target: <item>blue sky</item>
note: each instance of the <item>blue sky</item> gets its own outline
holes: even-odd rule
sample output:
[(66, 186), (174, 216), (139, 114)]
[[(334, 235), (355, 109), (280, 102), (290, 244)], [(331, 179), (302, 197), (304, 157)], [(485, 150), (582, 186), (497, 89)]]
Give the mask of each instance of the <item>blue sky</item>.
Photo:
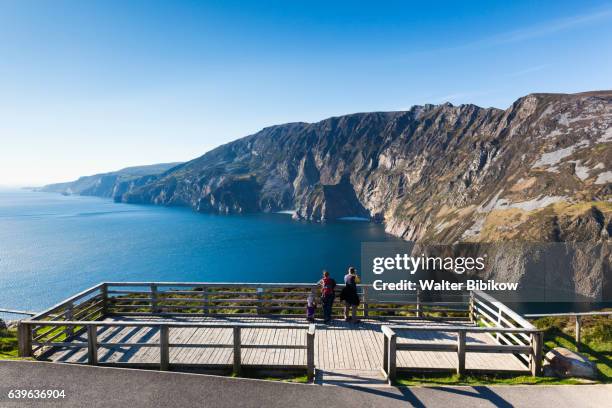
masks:
[(519, 97), (532, 92), (573, 92), (612, 88), (612, 2), (590, 1), (438, 1), (434, 2), (284, 1), (56, 1), (0, 0), (0, 185), (36, 185), (141, 164), (192, 159), (218, 145), (252, 133), (268, 125), (296, 121), (313, 121), (351, 112), (407, 109), (414, 104), (452, 102), (506, 108)]

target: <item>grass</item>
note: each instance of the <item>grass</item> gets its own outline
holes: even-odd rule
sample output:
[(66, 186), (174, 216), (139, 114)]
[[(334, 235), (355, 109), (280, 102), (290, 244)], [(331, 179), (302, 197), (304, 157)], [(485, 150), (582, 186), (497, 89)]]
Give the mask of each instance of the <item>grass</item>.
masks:
[[(578, 351), (585, 356), (591, 361), (595, 363), (599, 372), (599, 381), (606, 383), (612, 383), (612, 319), (607, 316), (583, 316), (581, 321), (582, 323), (582, 343)], [(563, 347), (577, 352), (575, 341), (575, 319), (564, 317), (548, 317), (535, 320), (534, 323), (537, 327), (544, 330), (544, 353), (556, 347)]]
[(236, 375), (236, 373), (233, 373), (229, 376), (236, 378), (243, 378), (258, 379), (270, 381), (274, 381), (292, 383), (300, 383), (307, 384), (308, 380), (307, 375), (300, 375), (283, 377), (265, 376), (258, 375), (255, 373), (243, 373), (240, 375)]
[(581, 384), (585, 382), (584, 380), (572, 378), (568, 379), (562, 379), (551, 377), (513, 376), (489, 375), (467, 375), (461, 376), (442, 373), (443, 374), (435, 374), (404, 376), (398, 378), (395, 385), (406, 386), (425, 385), (438, 386), (442, 385), (449, 386), (466, 386), (489, 385), (544, 385)]
[(19, 359), (18, 354), (18, 346), (17, 335), (16, 330), (12, 329), (9, 330), (5, 329), (0, 329), (0, 360), (6, 360)]

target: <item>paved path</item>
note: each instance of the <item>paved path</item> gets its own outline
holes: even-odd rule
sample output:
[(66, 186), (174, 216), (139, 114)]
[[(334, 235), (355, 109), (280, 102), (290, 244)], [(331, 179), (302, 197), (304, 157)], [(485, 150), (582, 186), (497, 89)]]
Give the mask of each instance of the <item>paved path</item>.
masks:
[[(194, 406), (219, 408), (266, 407), (272, 408), (303, 407), (406, 407), (410, 405), (420, 407), (541, 407), (605, 407), (612, 401), (612, 385), (550, 386), (444, 387), (376, 388), (354, 388), (284, 383), (179, 373), (82, 366), (78, 365), (19, 361), (0, 361), (0, 408), (50, 406), (99, 408), (128, 408), (152, 407), (185, 408)], [(8, 389), (64, 389), (67, 397), (60, 402), (54, 401), (11, 401), (6, 398)]]

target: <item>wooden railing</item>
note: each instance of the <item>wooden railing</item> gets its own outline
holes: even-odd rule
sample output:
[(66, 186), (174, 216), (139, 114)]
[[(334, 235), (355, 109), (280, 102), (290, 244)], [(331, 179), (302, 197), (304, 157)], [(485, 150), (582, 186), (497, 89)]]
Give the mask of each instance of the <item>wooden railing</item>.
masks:
[[(109, 316), (207, 316), (211, 315), (276, 316), (304, 315), (307, 298), (312, 293), (319, 304), (319, 287), (314, 283), (238, 283), (168, 282), (105, 282), (92, 287), (34, 316), (30, 320), (89, 320), (93, 321)], [(372, 289), (370, 285), (358, 285), (360, 301), (358, 313), (364, 317), (391, 318), (462, 320), (467, 320), (471, 315), (469, 301), (464, 294), (456, 294), (442, 301), (428, 300), (427, 294), (417, 292), (401, 301), (383, 301), (370, 298), (368, 294)], [(335, 316), (341, 315), (343, 307), (340, 301), (336, 301), (333, 310)], [(336, 289), (338, 295), (344, 285), (339, 284)], [(317, 313), (321, 314), (323, 308), (317, 307)]]
[(24, 311), (21, 310), (7, 309), (0, 308), (0, 313), (12, 314), (21, 315), (26, 315), (33, 316), (37, 314), (36, 312)]
[(40, 325), (36, 327), (20, 323), (18, 327), (18, 344), (20, 356), (28, 357), (42, 350), (42, 346), (33, 346), (33, 343), (44, 342), (51, 342), (55, 340), (66, 340), (83, 333), (87, 328), (82, 325), (75, 326), (63, 324), (67, 321), (78, 321), (89, 322), (102, 320), (105, 315), (105, 284), (101, 283), (85, 290), (37, 314), (31, 317), (29, 321), (45, 322), (44, 326)]
[[(470, 320), (480, 326), (491, 328), (511, 328), (509, 329), (522, 328), (532, 330), (537, 329), (532, 324), (520, 315), (493, 297), (481, 291), (471, 291), (470, 308), (471, 311)], [(543, 335), (541, 331), (535, 333), (519, 332), (502, 332), (490, 333), (499, 344), (531, 346), (535, 350), (537, 350), (537, 355), (517, 353), (517, 357), (533, 372), (539, 373), (541, 368), (543, 340)]]
[[(110, 282), (104, 284), (105, 298), (104, 308), (107, 315), (135, 316), (152, 315), (193, 316), (222, 315), (226, 314), (280, 316), (304, 314), (307, 297), (312, 294), (318, 299), (318, 285), (310, 283), (217, 283), (135, 282)], [(368, 292), (372, 290), (370, 285), (358, 285), (360, 301), (358, 312), (365, 317), (422, 318), (437, 318), (467, 320), (469, 316), (469, 303), (465, 295), (457, 295), (450, 301), (441, 302), (424, 300), (422, 292), (416, 292), (411, 299), (400, 301), (382, 301), (369, 298)], [(332, 312), (336, 315), (341, 315), (342, 306), (340, 302), (336, 302)], [(343, 286), (339, 284), (335, 292), (339, 293)], [(317, 313), (321, 313), (320, 306)]]
[[(114, 321), (40, 321), (26, 320), (19, 323), (21, 348), (24, 356), (29, 356), (32, 352), (32, 347), (41, 348), (56, 348), (87, 349), (87, 363), (93, 365), (98, 365), (98, 348), (129, 348), (158, 347), (160, 351), (160, 357), (159, 366), (160, 370), (167, 370), (171, 367), (170, 354), (170, 348), (233, 348), (233, 372), (240, 373), (242, 367), (241, 350), (246, 349), (301, 349), (306, 350), (306, 371), (310, 381), (314, 375), (314, 361), (315, 325), (292, 324), (232, 323), (171, 322), (139, 321), (126, 321), (122, 322)], [(242, 329), (289, 329), (306, 331), (306, 343), (301, 345), (289, 344), (243, 344), (241, 334)], [(220, 343), (170, 343), (170, 330), (181, 328), (210, 329), (231, 329), (233, 334), (233, 340), (232, 344)], [(159, 342), (98, 342), (98, 329), (107, 327), (136, 327), (159, 331)], [(71, 328), (72, 333), (82, 329), (87, 333), (86, 337), (87, 341), (75, 341), (74, 337), (69, 341), (60, 341), (55, 338), (40, 340), (32, 340), (31, 334), (41, 327), (54, 329), (59, 328), (64, 329)]]
[[(479, 291), (473, 291), (470, 296), (470, 318), (475, 326), (413, 326), (391, 325), (382, 326), (383, 338), (383, 356), (382, 369), (390, 382), (395, 381), (397, 369), (397, 352), (402, 350), (444, 352), (455, 352), (457, 356), (456, 372), (461, 375), (465, 373), (465, 357), (467, 352), (490, 353), (509, 353), (519, 357), (534, 376), (540, 375), (542, 363), (542, 333), (530, 323), (506, 306), (489, 295)], [(456, 344), (424, 342), (397, 343), (397, 331), (436, 332), (455, 333)], [(466, 333), (485, 333), (495, 339), (496, 344), (472, 344), (466, 343)]]
[(577, 350), (580, 350), (580, 346), (582, 342), (581, 335), (581, 327), (582, 317), (589, 316), (612, 316), (612, 311), (596, 311), (592, 312), (577, 312), (559, 313), (537, 314), (525, 314), (524, 317), (530, 319), (534, 319), (546, 317), (575, 317), (575, 336), (576, 346)]

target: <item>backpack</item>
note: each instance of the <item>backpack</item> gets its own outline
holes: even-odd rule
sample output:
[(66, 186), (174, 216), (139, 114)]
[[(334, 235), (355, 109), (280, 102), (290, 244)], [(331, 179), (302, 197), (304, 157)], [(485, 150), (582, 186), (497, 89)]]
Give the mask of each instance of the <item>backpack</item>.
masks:
[(333, 295), (336, 284), (335, 280), (332, 278), (326, 277), (328, 278), (323, 278), (322, 291), (321, 289), (322, 296), (326, 296)]

